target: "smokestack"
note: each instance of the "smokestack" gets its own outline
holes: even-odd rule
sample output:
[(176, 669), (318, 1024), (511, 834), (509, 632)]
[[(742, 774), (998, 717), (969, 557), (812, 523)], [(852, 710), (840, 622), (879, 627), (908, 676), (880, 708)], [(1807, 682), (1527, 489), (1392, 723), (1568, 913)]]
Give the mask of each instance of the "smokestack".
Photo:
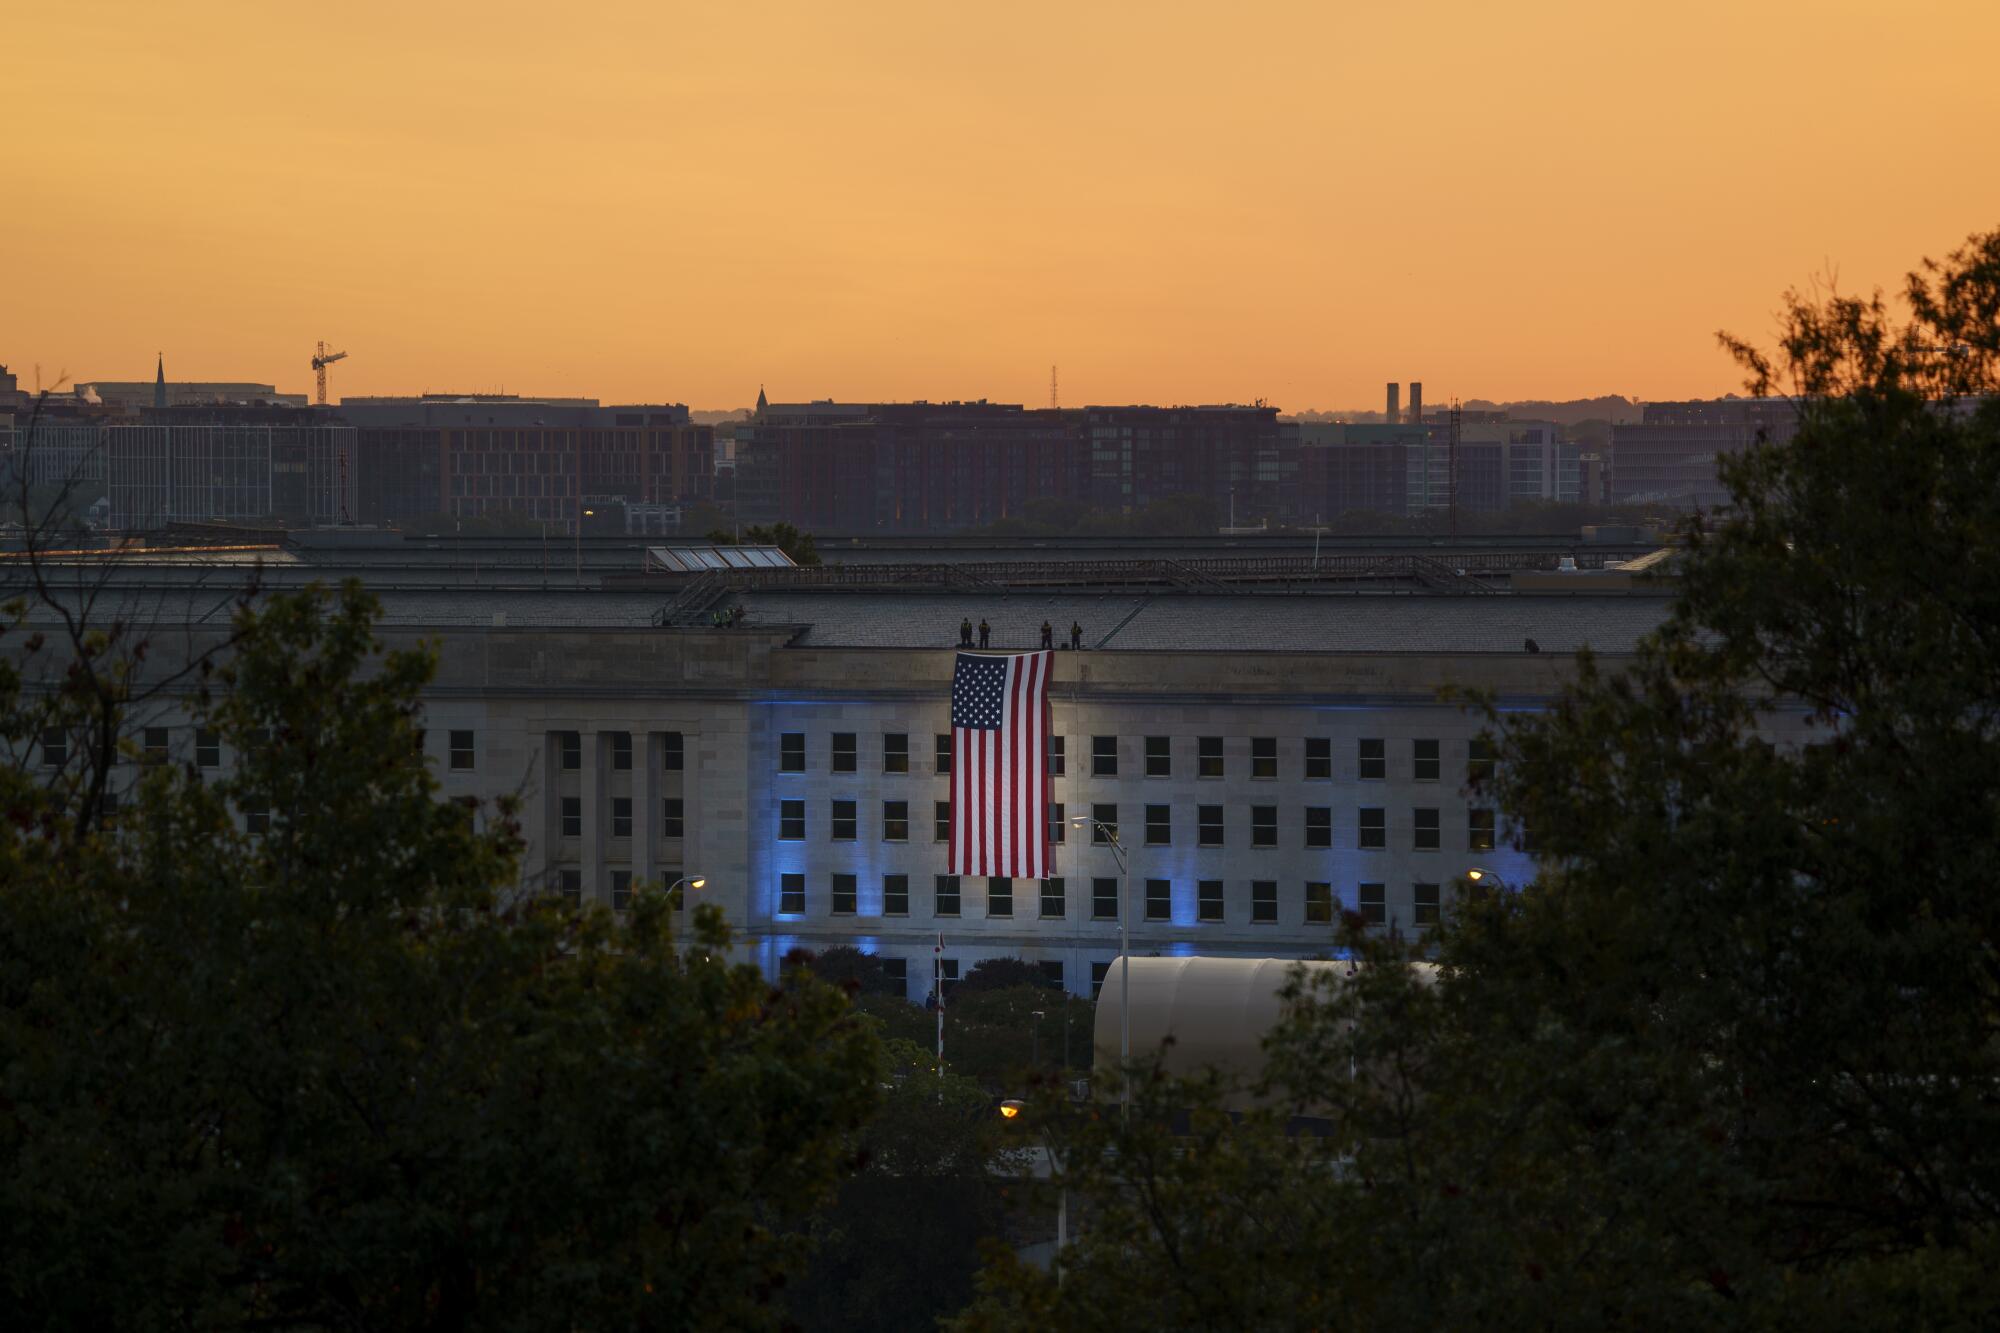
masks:
[(1386, 393), (1386, 421), (1391, 424), (1400, 423), (1400, 384), (1396, 382), (1388, 382)]
[(1410, 385), (1410, 424), (1422, 424), (1422, 413), (1423, 387), (1421, 382), (1412, 381)]

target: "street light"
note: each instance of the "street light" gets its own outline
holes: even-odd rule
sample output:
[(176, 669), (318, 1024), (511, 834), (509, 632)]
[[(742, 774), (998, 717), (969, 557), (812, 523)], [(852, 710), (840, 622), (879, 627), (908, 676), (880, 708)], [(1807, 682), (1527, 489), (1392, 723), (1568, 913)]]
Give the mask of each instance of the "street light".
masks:
[[(1064, 1180), (1059, 1186), (1056, 1248), (1057, 1280), (1061, 1282), (1061, 1251), (1067, 1247), (1067, 1186)], [(1041, 1136), (1048, 1169), (1051, 1175), (1060, 1175), (1061, 1169), (1053, 1140), (1044, 1125)], [(997, 1108), (1003, 1120), (1012, 1121), (1021, 1116), (1026, 1108), (1025, 1100), (1009, 1098), (1001, 1101)]]
[(705, 877), (697, 876), (682, 876), (671, 884), (667, 890), (671, 905), (686, 906), (686, 898), (684, 894), (677, 904), (673, 896), (684, 884), (690, 892), (698, 891), (704, 888), (706, 883)]
[(1465, 878), (1471, 883), (1483, 886), (1489, 880), (1500, 888), (1505, 889), (1509, 887), (1506, 881), (1494, 871), (1483, 867), (1471, 867), (1465, 874)]
[(1130, 1063), (1130, 1006), (1129, 973), (1130, 953), (1129, 930), (1129, 865), (1115, 828), (1091, 816), (1075, 816), (1069, 822), (1079, 828), (1088, 826), (1102, 834), (1110, 847), (1120, 871), (1121, 1013), (1121, 1114), (1129, 1120), (1130, 1098), (1129, 1078), (1125, 1072)]

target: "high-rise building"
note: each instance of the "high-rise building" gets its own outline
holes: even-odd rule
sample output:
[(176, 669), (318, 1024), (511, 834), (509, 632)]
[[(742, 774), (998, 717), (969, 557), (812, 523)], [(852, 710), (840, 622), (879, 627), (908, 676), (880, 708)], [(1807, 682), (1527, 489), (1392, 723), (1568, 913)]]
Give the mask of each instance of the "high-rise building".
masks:
[(1607, 496), (1611, 503), (1650, 503), (1709, 508), (1726, 504), (1729, 497), (1718, 476), (1717, 461), (1763, 439), (1783, 443), (1797, 430), (1797, 407), (1790, 399), (1720, 399), (1645, 404), (1639, 424), (1613, 424), (1610, 439)]

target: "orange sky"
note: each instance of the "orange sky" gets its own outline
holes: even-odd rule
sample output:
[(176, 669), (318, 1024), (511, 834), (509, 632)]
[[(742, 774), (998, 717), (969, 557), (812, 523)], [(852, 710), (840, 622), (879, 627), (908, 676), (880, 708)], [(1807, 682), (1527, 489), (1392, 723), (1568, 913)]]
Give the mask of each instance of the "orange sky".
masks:
[(1848, 286), (1893, 283), (1912, 262), (2000, 224), (2000, 5), (1991, 0), (1440, 0), (1175, 3), (605, 0), (271, 4), (256, 0), (51, 0), (0, 14), (0, 113), (9, 204), (0, 214), (0, 357), (23, 377), (150, 378), (157, 348), (175, 379), (252, 379), (303, 392), (315, 338), (353, 353), (334, 373), (334, 396), (453, 388), (745, 406), (765, 382), (774, 399), (968, 397), (1046, 403), (1050, 362), (1060, 363), (1063, 402), (1270, 400), (1287, 409), (1375, 406), (1384, 380), (1423, 379), (1428, 397), (1709, 396), (1737, 387), (1712, 331), (1766, 332), (1778, 293), (1835, 263)]

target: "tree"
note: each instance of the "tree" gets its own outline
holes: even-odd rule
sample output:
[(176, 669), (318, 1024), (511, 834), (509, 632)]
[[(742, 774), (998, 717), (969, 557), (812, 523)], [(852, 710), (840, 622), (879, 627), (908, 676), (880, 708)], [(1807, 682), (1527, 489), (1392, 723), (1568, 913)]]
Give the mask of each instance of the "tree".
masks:
[(912, 1042), (890, 1041), (888, 1062), (894, 1076), (883, 1106), (861, 1137), (862, 1170), (843, 1184), (836, 1204), (813, 1219), (814, 1256), (803, 1278), (788, 1291), (791, 1314), (804, 1329), (927, 1329), (962, 1308), (972, 1296), (982, 1241), (1001, 1232), (1006, 1221), (1005, 1180), (994, 1175), (995, 1121), (992, 1098), (973, 1080), (951, 1073), (939, 1080), (928, 1048)]
[[(691, 955), (673, 937), (665, 894), (640, 892), (627, 926), (520, 891), (513, 812), (441, 802), (417, 740), (428, 652), (384, 652), (372, 633), (373, 603), (353, 584), (332, 595), (321, 588), (239, 609), (234, 650), (187, 705), (241, 760), (221, 781), (172, 764), (149, 767), (108, 828), (58, 818), (67, 795), (17, 763), (0, 774), (0, 1129), (0, 1289), (15, 1324), (46, 1327), (515, 1328), (775, 1324), (782, 1316), (781, 1286), (803, 1257), (798, 1221), (834, 1189), (855, 1135), (879, 1102), (879, 1043), (837, 992), (799, 973), (772, 987), (753, 967), (725, 964), (721, 918), (704, 906)], [(0, 683), (0, 732), (16, 754), (31, 735), (20, 678), (10, 665)], [(83, 657), (68, 674), (112, 669)]]
[[(967, 1326), (1026, 1318), (1059, 1328), (1189, 1324), (1594, 1327), (1991, 1326), (2000, 1298), (2000, 909), (1988, 865), (2000, 825), (2000, 307), (2000, 231), (1909, 277), (1901, 319), (1881, 297), (1789, 296), (1775, 353), (1729, 339), (1757, 393), (1789, 389), (1801, 413), (1797, 436), (1721, 463), (1734, 505), (1711, 532), (1690, 523), (1674, 612), (1629, 668), (1615, 673), (1584, 657), (1574, 682), (1545, 714), (1486, 713), (1501, 760), (1490, 791), (1537, 855), (1538, 875), (1518, 892), (1470, 892), (1431, 941), (1440, 979), (1424, 986), (1394, 943), (1349, 935), (1356, 975), (1299, 987), (1269, 1046), (1263, 1107), (1232, 1125), (1213, 1086), (1139, 1076), (1133, 1125), (1086, 1117), (1069, 1129), (1071, 1190), (1088, 1194), (1097, 1219), (1065, 1266), (1063, 1285), (1002, 1262)], [(1284, 1116), (1320, 1116), (1325, 1139), (1286, 1138)], [(1164, 1115), (1191, 1107), (1193, 1143), (1166, 1133)]]
[(959, 998), (975, 992), (1021, 987), (1047, 989), (1053, 984), (1038, 966), (1025, 960), (1011, 957), (996, 957), (983, 960), (973, 966), (954, 988), (954, 995)]
[(852, 946), (832, 946), (816, 954), (801, 950), (795, 956), (795, 964), (803, 967), (825, 984), (857, 994), (903, 995), (901, 983), (890, 978), (878, 957)]
[[(752, 526), (741, 529), (741, 543), (776, 546), (797, 564), (805, 567), (822, 564), (813, 534), (803, 532), (786, 522), (779, 522), (769, 526)], [(739, 545), (739, 538), (730, 531), (718, 528), (707, 533), (707, 540), (718, 545)]]

